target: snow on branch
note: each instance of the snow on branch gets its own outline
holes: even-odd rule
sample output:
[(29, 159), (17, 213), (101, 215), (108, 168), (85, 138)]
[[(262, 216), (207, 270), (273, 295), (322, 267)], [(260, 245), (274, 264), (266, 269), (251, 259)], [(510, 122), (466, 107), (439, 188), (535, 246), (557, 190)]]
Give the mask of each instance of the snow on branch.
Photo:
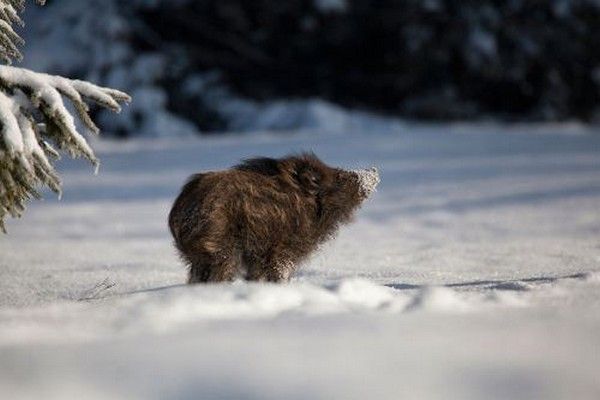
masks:
[[(24, 23), (17, 13), (23, 11), (25, 4), (25, 0), (0, 0), (0, 59), (4, 62), (10, 64), (13, 59), (21, 60), (23, 57), (17, 46), (24, 44), (23, 39), (15, 32), (12, 26), (16, 24), (23, 27)], [(45, 5), (45, 0), (36, 0), (36, 4)]]
[(64, 104), (63, 97), (69, 99), (74, 106), (81, 120), (88, 129), (95, 133), (99, 131), (89, 115), (88, 100), (118, 113), (121, 108), (119, 102), (127, 102), (131, 100), (127, 94), (114, 89), (97, 86), (88, 82), (35, 72), (25, 69), (6, 66), (0, 66), (0, 229), (4, 230), (3, 222), (5, 215), (9, 214), (14, 217), (19, 217), (24, 209), (24, 202), (33, 197), (40, 197), (35, 187), (42, 183), (60, 194), (60, 181), (48, 157), (55, 158), (59, 155), (48, 142), (47, 139), (74, 157), (85, 157), (97, 166), (99, 162), (84, 137), (77, 130), (74, 119)]
[[(100, 132), (90, 116), (88, 102), (92, 102), (116, 112), (121, 110), (120, 103), (132, 101), (130, 96), (118, 90), (98, 86), (88, 82), (40, 73), (22, 68), (0, 65), (0, 230), (5, 232), (4, 219), (7, 214), (17, 218), (25, 210), (25, 202), (31, 198), (39, 198), (38, 186), (45, 185), (57, 193), (61, 191), (59, 178), (50, 160), (58, 158), (59, 154), (49, 142), (74, 157), (84, 157), (97, 167), (98, 161), (86, 140), (77, 130), (74, 118), (66, 107), (63, 98), (71, 102), (85, 127), (94, 133)], [(22, 60), (22, 55), (18, 48), (24, 41), (13, 29), (13, 24), (24, 25), (18, 13), (24, 10), (25, 0), (0, 0), (0, 59), (9, 65), (13, 59)], [(42, 6), (46, 0), (35, 0)]]

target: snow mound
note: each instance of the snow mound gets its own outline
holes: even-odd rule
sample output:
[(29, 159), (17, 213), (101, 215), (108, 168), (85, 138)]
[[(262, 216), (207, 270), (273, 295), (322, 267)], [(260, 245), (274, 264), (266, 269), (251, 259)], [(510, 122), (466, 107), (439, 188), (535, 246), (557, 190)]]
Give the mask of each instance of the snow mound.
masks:
[[(107, 335), (136, 335), (144, 333), (154, 333), (159, 334), (176, 330), (188, 325), (204, 321), (245, 320), (266, 319), (289, 315), (317, 315), (375, 310), (386, 307), (397, 310), (402, 310), (409, 297), (390, 288), (359, 279), (347, 279), (332, 287), (326, 287), (309, 284), (280, 285), (237, 282), (233, 284), (200, 285), (196, 286), (178, 285), (123, 294), (110, 293), (110, 289), (102, 292), (103, 297), (97, 298), (86, 297), (80, 303), (58, 304), (26, 310), (15, 309), (0, 311), (0, 344), (34, 341), (49, 341), (80, 340), (85, 341)], [(98, 318), (89, 318), (90, 313)]]
[(437, 312), (464, 312), (472, 309), (472, 306), (454, 290), (443, 287), (427, 287), (418, 292), (406, 308), (407, 311), (412, 311), (421, 310)]
[(519, 307), (527, 304), (523, 292), (505, 291), (496, 291), (486, 294), (478, 292), (465, 292), (446, 287), (425, 287), (408, 290), (395, 289), (363, 279), (349, 278), (332, 285), (318, 285), (307, 283), (294, 283), (285, 285), (238, 282), (231, 284), (220, 284), (189, 286), (179, 285), (121, 293), (112, 292), (118, 285), (111, 284), (99, 292), (98, 297), (88, 296), (77, 302), (57, 303), (43, 307), (24, 309), (7, 309), (0, 312), (0, 346), (15, 343), (40, 342), (90, 341), (108, 337), (137, 336), (144, 334), (163, 334), (178, 331), (197, 324), (213, 321), (241, 321), (339, 314), (354, 314), (377, 312), (399, 314), (407, 312), (438, 313), (458, 313), (484, 311), (492, 307)]
[(398, 300), (398, 297), (392, 289), (385, 287), (376, 285), (364, 279), (349, 279), (341, 282), (334, 288), (333, 292), (343, 304), (351, 309), (377, 309), (389, 305)]

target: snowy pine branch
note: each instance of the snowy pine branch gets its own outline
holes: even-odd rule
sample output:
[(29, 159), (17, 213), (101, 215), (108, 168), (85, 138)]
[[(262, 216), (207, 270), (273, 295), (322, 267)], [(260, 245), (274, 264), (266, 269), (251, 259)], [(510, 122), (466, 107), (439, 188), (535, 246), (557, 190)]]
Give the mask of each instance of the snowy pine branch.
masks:
[[(88, 102), (92, 102), (116, 112), (121, 111), (120, 102), (130, 102), (130, 96), (118, 90), (98, 86), (88, 82), (35, 72), (22, 68), (0, 65), (0, 230), (5, 231), (3, 222), (6, 215), (17, 217), (25, 210), (25, 203), (28, 199), (41, 197), (35, 188), (43, 184), (60, 194), (60, 180), (50, 161), (60, 155), (52, 146), (49, 141), (68, 153), (73, 157), (85, 157), (97, 167), (98, 161), (84, 137), (78, 132), (74, 118), (66, 107), (63, 98), (68, 99), (73, 105), (80, 119), (89, 130), (95, 133), (100, 132), (90, 116)], [(0, 58), (8, 62), (13, 58), (23, 58), (17, 47), (23, 40), (12, 30), (12, 23), (23, 24), (17, 13), (23, 9), (25, 0), (0, 0)], [(43, 4), (44, 0), (38, 0), (37, 4)]]
[[(24, 23), (17, 13), (23, 11), (25, 4), (25, 0), (0, 0), (0, 59), (5, 62), (10, 64), (13, 59), (21, 60), (23, 57), (18, 47), (24, 43), (23, 39), (13, 30), (13, 23), (23, 27)], [(36, 0), (36, 4), (45, 5), (45, 0)]]
[(46, 140), (50, 140), (74, 157), (83, 156), (97, 166), (98, 161), (85, 139), (77, 130), (74, 119), (65, 106), (63, 96), (72, 102), (84, 124), (92, 131), (97, 133), (98, 129), (88, 114), (89, 109), (86, 99), (117, 112), (121, 110), (119, 103), (131, 101), (128, 95), (117, 90), (97, 86), (87, 82), (39, 73), (24, 69), (0, 65), (0, 229), (5, 215), (19, 216), (24, 209), (24, 202), (32, 197), (40, 197), (34, 188), (39, 184), (45, 184), (56, 192), (60, 192), (60, 181), (48, 157), (56, 157), (58, 154)]

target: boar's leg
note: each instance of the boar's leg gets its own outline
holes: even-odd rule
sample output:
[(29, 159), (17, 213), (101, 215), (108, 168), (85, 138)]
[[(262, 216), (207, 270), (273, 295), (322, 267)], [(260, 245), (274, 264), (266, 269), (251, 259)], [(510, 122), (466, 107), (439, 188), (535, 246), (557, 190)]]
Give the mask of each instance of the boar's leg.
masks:
[(203, 264), (195, 263), (190, 265), (189, 275), (188, 282), (190, 284), (203, 283), (208, 282), (210, 271), (210, 266), (207, 264)]
[(275, 258), (271, 257), (267, 258), (257, 257), (247, 257), (245, 261), (246, 261), (248, 271), (246, 279), (250, 281), (284, 282), (288, 282), (295, 269), (295, 264), (291, 261), (284, 258)]
[(190, 265), (190, 270), (188, 283), (193, 284), (193, 283), (214, 282), (233, 281), (239, 274), (241, 262), (240, 257), (233, 251), (229, 252), (207, 253), (195, 256)]

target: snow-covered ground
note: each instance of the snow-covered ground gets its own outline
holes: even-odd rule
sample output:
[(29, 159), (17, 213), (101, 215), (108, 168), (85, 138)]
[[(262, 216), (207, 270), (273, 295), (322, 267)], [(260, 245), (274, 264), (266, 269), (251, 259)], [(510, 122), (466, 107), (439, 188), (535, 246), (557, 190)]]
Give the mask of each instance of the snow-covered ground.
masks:
[[(394, 129), (358, 129), (339, 134), (314, 131), (233, 135), (196, 139), (93, 143), (103, 164), (97, 177), (82, 161), (61, 162), (66, 191), (61, 202), (48, 195), (44, 202), (33, 202), (21, 221), (8, 221), (9, 236), (0, 237), (0, 399), (580, 399), (600, 399), (600, 135), (592, 129), (573, 125), (527, 126), (395, 124)], [(377, 165), (383, 175), (379, 190), (358, 215), (358, 219), (302, 268), (289, 285), (243, 284), (185, 286), (186, 271), (174, 253), (166, 223), (167, 212), (184, 179), (194, 171), (227, 167), (252, 155), (278, 155), (310, 148), (330, 164), (352, 168)]]

